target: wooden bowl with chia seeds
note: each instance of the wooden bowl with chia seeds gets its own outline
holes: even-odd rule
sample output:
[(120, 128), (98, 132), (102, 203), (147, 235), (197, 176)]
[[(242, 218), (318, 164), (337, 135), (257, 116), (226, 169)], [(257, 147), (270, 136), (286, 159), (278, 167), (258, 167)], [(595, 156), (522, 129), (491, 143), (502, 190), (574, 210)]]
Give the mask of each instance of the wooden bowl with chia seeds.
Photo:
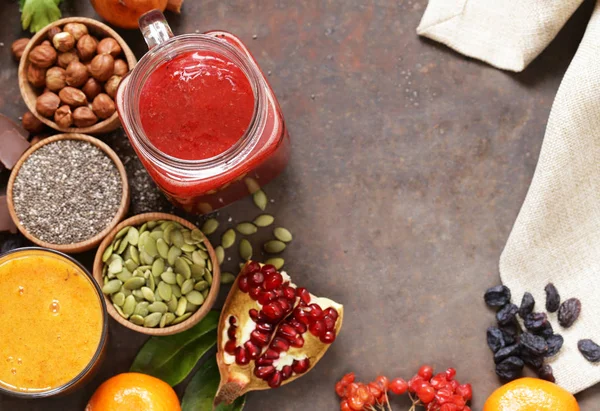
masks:
[(21, 233), (30, 241), (40, 246), (67, 253), (80, 253), (96, 247), (126, 215), (130, 201), (129, 187), (125, 168), (115, 152), (103, 142), (91, 136), (73, 133), (56, 135), (40, 141), (25, 152), (12, 170), (7, 187), (7, 199), (10, 216)]
[[(98, 248), (93, 265), (93, 276), (103, 290), (107, 305), (108, 312), (117, 322), (130, 329), (147, 335), (160, 336), (171, 335), (187, 330), (195, 325), (207, 315), (215, 303), (220, 287), (220, 268), (214, 249), (204, 234), (193, 223), (174, 215), (163, 213), (145, 213), (130, 218), (121, 222), (107, 235)], [(169, 300), (175, 299), (177, 303), (185, 302), (180, 315), (179, 310), (169, 306), (160, 310), (146, 309), (149, 305), (158, 302), (157, 307), (167, 300), (158, 297), (166, 297), (160, 292), (161, 285), (169, 285), (166, 278), (159, 273), (171, 270), (165, 264), (167, 252), (152, 250), (152, 268), (144, 269), (140, 264), (147, 264), (151, 261), (143, 261), (145, 251), (142, 244), (142, 234), (147, 233), (146, 239), (152, 235), (158, 243), (169, 237), (167, 230), (175, 231), (180, 230), (188, 235), (193, 232), (197, 240), (180, 242), (181, 249), (192, 250), (184, 246), (195, 242), (203, 251), (205, 268), (211, 273), (208, 288), (203, 284), (203, 301), (193, 307), (194, 311), (185, 310), (186, 302), (191, 300), (191, 293), (198, 294), (196, 286), (206, 283), (206, 275), (197, 277), (193, 270), (187, 273), (186, 279), (196, 285), (188, 292), (184, 293), (183, 276), (177, 280), (177, 284), (171, 284), (168, 293)], [(126, 261), (117, 256), (117, 268), (111, 277), (109, 272), (115, 247), (119, 249), (116, 253), (123, 255)], [(195, 254), (179, 249), (177, 260), (194, 259), (194, 266), (197, 262)], [(148, 324), (141, 322), (152, 316), (157, 316), (158, 311), (163, 322)], [(128, 311), (122, 297), (116, 295), (125, 292), (134, 308)], [(132, 240), (138, 260), (136, 264), (130, 253), (132, 244), (122, 246), (123, 242)], [(131, 290), (125, 290), (129, 280), (136, 280), (138, 277), (143, 284), (132, 285)], [(106, 287), (109, 281), (114, 281), (117, 287), (110, 292)], [(176, 241), (169, 241), (169, 251), (178, 246)], [(155, 263), (162, 259), (161, 267), (155, 275)], [(173, 276), (180, 276), (176, 261)], [(170, 315), (178, 320), (165, 321), (162, 319)], [(131, 239), (129, 231), (133, 227), (135, 232)], [(155, 293), (157, 297), (145, 295), (151, 291)], [(144, 277), (140, 271), (150, 271)], [(140, 325), (133, 323), (134, 317), (138, 320)], [(176, 222), (177, 227), (166, 228)], [(175, 289), (179, 289), (180, 295), (175, 294)], [(133, 268), (133, 273), (129, 272), (129, 268)], [(146, 305), (140, 308), (140, 303)], [(117, 247), (117, 241), (121, 241)]]

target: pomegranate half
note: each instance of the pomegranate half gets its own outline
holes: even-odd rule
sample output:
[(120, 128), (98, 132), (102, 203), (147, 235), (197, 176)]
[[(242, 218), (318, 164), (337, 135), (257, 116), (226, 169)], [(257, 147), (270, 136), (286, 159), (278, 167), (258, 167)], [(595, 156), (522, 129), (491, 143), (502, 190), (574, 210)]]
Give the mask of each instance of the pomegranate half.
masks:
[(343, 306), (326, 298), (320, 298), (311, 294), (304, 288), (297, 287), (285, 272), (278, 272), (274, 266), (250, 261), (242, 268), (227, 298), (219, 320), (217, 361), (219, 366), (221, 381), (215, 400), (215, 406), (222, 402), (229, 403), (249, 391), (275, 388), (293, 381), (312, 369), (325, 353), (340, 332), (343, 318)]

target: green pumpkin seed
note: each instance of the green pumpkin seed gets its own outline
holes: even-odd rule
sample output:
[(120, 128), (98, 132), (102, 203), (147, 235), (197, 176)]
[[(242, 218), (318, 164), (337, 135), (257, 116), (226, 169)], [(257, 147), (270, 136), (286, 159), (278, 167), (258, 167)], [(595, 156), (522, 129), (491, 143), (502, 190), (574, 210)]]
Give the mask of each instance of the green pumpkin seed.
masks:
[(129, 270), (131, 272), (135, 271), (135, 270), (138, 266), (138, 264), (132, 259), (127, 259), (124, 264), (128, 271)]
[(182, 275), (187, 279), (191, 278), (191, 270), (190, 265), (188, 265), (184, 259), (180, 257), (175, 260), (174, 271), (177, 273)]
[(284, 242), (277, 240), (270, 240), (265, 243), (263, 247), (266, 252), (272, 254), (276, 254), (281, 252), (286, 249), (286, 245)]
[(250, 235), (255, 234), (258, 230), (257, 226), (252, 223), (246, 222), (244, 222), (237, 225), (236, 228), (238, 232), (244, 235)]
[(107, 262), (107, 261), (110, 257), (112, 254), (113, 250), (113, 246), (111, 245), (109, 245), (105, 250), (103, 253), (102, 258), (102, 262)]
[(161, 223), (158, 221), (152, 220), (147, 222), (147, 228), (151, 230), (158, 226)]
[(160, 328), (164, 328), (166, 325), (166, 313), (161, 316), (161, 321), (160, 319), (159, 326)]
[(182, 232), (179, 230), (172, 230), (171, 235), (171, 243), (175, 246), (179, 248), (181, 248), (184, 244), (184, 240)]
[(141, 291), (145, 300), (152, 303), (153, 302), (155, 302), (155, 296), (154, 292), (151, 288), (147, 287), (143, 287), (142, 286)]
[(209, 292), (208, 288), (207, 290), (205, 290), (201, 292), (202, 296), (206, 299)]
[(158, 256), (158, 252), (156, 242), (156, 241), (158, 241), (151, 237), (148, 237), (144, 251), (149, 254), (153, 258)]
[(195, 304), (193, 304), (188, 301), (188, 303), (186, 307), (186, 312), (188, 312), (192, 313), (196, 311), (200, 306)]
[(118, 306), (123, 306), (123, 305), (125, 301), (125, 296), (122, 292), (118, 292), (118, 293), (112, 295), (111, 299), (112, 299), (113, 304), (117, 305)]
[(154, 293), (155, 302), (158, 301), (156, 302), (161, 302), (163, 301), (158, 291), (158, 288), (157, 288)]
[(200, 265), (204, 267), (206, 265), (205, 258), (203, 258), (198, 249), (192, 253), (192, 260), (193, 264), (195, 264)]
[(274, 266), (277, 270), (279, 270), (283, 267), (284, 263), (284, 260), (285, 259), (276, 257), (277, 258), (271, 258), (266, 260), (265, 263), (265, 264), (269, 264)]
[(152, 267), (152, 275), (156, 277), (160, 276), (165, 270), (165, 263), (163, 259), (162, 258), (158, 258), (153, 262)]
[(122, 289), (118, 292), (122, 292), (125, 296), (126, 297), (130, 295), (131, 295), (132, 291), (130, 290), (126, 290), (128, 289), (120, 288)]
[(219, 223), (216, 219), (212, 218), (207, 220), (202, 224), (201, 231), (206, 235), (210, 235), (214, 233), (218, 228), (219, 227)]
[(257, 190), (253, 195), (253, 200), (255, 204), (260, 210), (264, 211), (266, 208), (268, 201), (268, 199), (266, 195), (263, 190)]
[(124, 282), (123, 287), (130, 290), (135, 290), (140, 288), (145, 285), (146, 280), (142, 277), (131, 277), (131, 278)]
[(168, 309), (167, 305), (163, 302), (154, 301), (156, 302), (152, 303), (148, 306), (148, 309), (151, 314), (152, 313), (157, 312), (164, 313), (168, 311)]
[(115, 239), (119, 239), (123, 237), (128, 232), (131, 227), (129, 226), (125, 226), (116, 234)]
[(244, 183), (245, 183), (250, 194), (253, 194), (260, 190), (260, 186), (256, 180), (250, 177), (248, 177), (244, 179)]
[(113, 248), (113, 251), (116, 252), (121, 243), (121, 239), (117, 239), (119, 240), (114, 240), (112, 244)]
[(182, 251), (189, 253), (190, 253), (196, 250), (196, 246), (194, 245), (187, 244), (183, 244), (181, 247)]
[(124, 282), (128, 280), (133, 276), (131, 272), (125, 267), (124, 267), (122, 271), (116, 276), (120, 281)]
[(154, 258), (149, 254), (145, 251), (141, 251), (140, 256), (140, 262), (144, 264), (145, 265), (149, 265), (153, 264)]
[(273, 233), (274, 233), (275, 238), (285, 243), (291, 242), (293, 238), (291, 232), (288, 230), (282, 227), (278, 227), (276, 228), (275, 228)]
[(181, 290), (179, 285), (175, 284), (173, 285), (171, 285), (172, 293), (175, 297), (180, 298), (182, 295)]
[(196, 305), (200, 305), (204, 302), (204, 298), (200, 292), (194, 290), (186, 294), (185, 298), (191, 303)]
[(150, 314), (144, 318), (144, 326), (150, 328), (156, 327), (159, 323), (162, 317), (162, 313), (158, 312), (155, 312)]
[(246, 239), (242, 239), (240, 242), (239, 247), (239, 253), (242, 260), (250, 260), (252, 256), (253, 251), (251, 243)]
[(126, 316), (131, 316), (133, 313), (136, 306), (136, 301), (135, 296), (131, 295), (127, 297), (126, 298), (122, 308), (124, 314), (128, 315)]
[(194, 285), (194, 289), (198, 291), (203, 291), (209, 287), (209, 285), (207, 281), (201, 280), (203, 281), (199, 281)]
[(114, 309), (118, 312), (119, 315), (125, 319), (128, 319), (129, 316), (125, 314), (121, 308), (121, 307), (114, 305)]
[(191, 269), (192, 277), (197, 280), (201, 279), (203, 276), (205, 267), (201, 265), (195, 264), (194, 263), (191, 267)]
[(176, 279), (177, 285), (181, 286), (185, 280), (186, 280), (184, 276), (180, 274), (176, 274)]
[(140, 288), (135, 290), (132, 290), (132, 296), (134, 296), (136, 300), (140, 302), (144, 300), (144, 295)]
[(146, 246), (147, 239), (150, 237), (150, 233), (148, 232), (142, 232), (144, 233), (140, 233), (137, 246), (138, 246), (139, 251), (144, 251)]
[(149, 312), (148, 307), (150, 303), (146, 301), (142, 301), (142, 302), (137, 303), (134, 313), (135, 315), (139, 315), (143, 317), (147, 316)]
[(174, 245), (169, 249), (167, 259), (169, 265), (174, 266), (176, 258), (182, 255), (182, 250)]
[(217, 259), (219, 265), (221, 265), (223, 263), (225, 256), (225, 252), (223, 247), (222, 246), (218, 246), (215, 248), (215, 252)]
[(204, 276), (205, 280), (207, 281), (209, 285), (212, 285), (213, 280), (212, 273), (209, 271), (205, 269)]
[(170, 284), (176, 284), (176, 278), (175, 273), (169, 271), (165, 271), (165, 272), (161, 274), (161, 278), (165, 283)]
[(119, 245), (117, 250), (115, 251), (119, 254), (122, 254), (128, 246), (129, 244), (127, 239), (126, 237), (122, 239), (120, 244)]
[(184, 245), (195, 245), (196, 243), (196, 241), (192, 238), (191, 233), (191, 232), (186, 230), (182, 230)]
[(164, 314), (163, 315), (161, 319), (161, 325), (164, 318), (165, 327), (171, 324), (176, 318), (175, 314), (171, 313), (172, 312), (168, 312)]
[(139, 252), (137, 248), (133, 246), (130, 246), (129, 248), (129, 252), (132, 260), (137, 264), (140, 264), (140, 261)]
[(204, 236), (202, 233), (202, 231), (196, 228), (191, 231), (191, 236), (192, 238), (196, 243), (204, 241)]
[(150, 274), (146, 280), (146, 286), (152, 290), (153, 292), (156, 288), (156, 281), (154, 276)]
[(157, 289), (160, 296), (163, 301), (168, 301), (171, 299), (172, 295), (172, 289), (170, 285), (168, 283), (161, 281), (158, 285)]
[(103, 293), (108, 295), (113, 294), (119, 291), (120, 290), (123, 283), (122, 281), (116, 279), (112, 280), (111, 280), (104, 285), (102, 289)]
[(122, 271), (123, 265), (123, 261), (120, 259), (114, 259), (109, 265), (108, 271), (111, 273), (116, 274)]
[(173, 294), (171, 298), (167, 303), (167, 304), (169, 312), (175, 313), (176, 309), (177, 309), (178, 301), (177, 296), (176, 298)]
[(145, 223), (141, 226), (139, 230), (139, 234), (141, 234), (146, 231), (147, 231), (148, 227), (148, 223), (147, 222)]
[(181, 287), (181, 291), (184, 296), (194, 289), (194, 282), (192, 279), (188, 279), (183, 282), (183, 284), (179, 287)]
[(143, 326), (144, 322), (144, 317), (143, 317), (139, 315), (132, 315), (129, 319), (132, 323), (139, 326)]
[(264, 214), (259, 216), (252, 222), (257, 226), (260, 227), (266, 227), (270, 225), (274, 222), (274, 217), (268, 214)]
[(152, 231), (150, 234), (151, 237), (158, 241), (159, 239), (162, 240), (164, 236), (164, 235), (163, 231), (159, 230), (155, 230), (157, 231)]
[(175, 224), (170, 224), (168, 225), (167, 225), (163, 232), (163, 238), (165, 242), (169, 245), (171, 245), (172, 244), (171, 239), (171, 232), (177, 228), (173, 225)]
[(169, 246), (162, 238), (160, 238), (156, 240), (157, 251), (161, 258), (166, 259), (167, 259), (168, 256)]
[(193, 313), (186, 313), (181, 316), (177, 317), (176, 317), (174, 321), (172, 321), (170, 325), (175, 325), (180, 323), (188, 319), (192, 314)]
[(178, 302), (177, 308), (175, 312), (176, 315), (178, 316), (182, 316), (185, 312), (187, 305), (187, 301), (186, 297), (181, 297)]
[(234, 244), (236, 236), (235, 231), (232, 229), (228, 229), (222, 236), (221, 240), (221, 244), (224, 249), (226, 249), (230, 247)]
[[(221, 284), (229, 284), (234, 282), (236, 277), (232, 273), (226, 272), (225, 272), (221, 274)], [(202, 290), (197, 290), (200, 291), (204, 291)]]

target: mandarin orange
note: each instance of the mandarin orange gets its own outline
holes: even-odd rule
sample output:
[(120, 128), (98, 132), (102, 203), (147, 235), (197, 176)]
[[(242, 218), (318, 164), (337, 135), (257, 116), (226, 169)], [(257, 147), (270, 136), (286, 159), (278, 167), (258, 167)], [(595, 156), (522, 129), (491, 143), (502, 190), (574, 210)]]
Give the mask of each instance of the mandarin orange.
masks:
[(153, 9), (157, 9), (164, 11), (167, 5), (167, 0), (91, 0), (92, 5), (98, 14), (109, 23), (118, 27), (129, 29), (134, 29), (138, 27), (138, 20), (141, 15)]
[(579, 411), (580, 409), (574, 396), (564, 389), (557, 385), (547, 381), (533, 378), (521, 378), (506, 384), (496, 390), (487, 400), (482, 411)]

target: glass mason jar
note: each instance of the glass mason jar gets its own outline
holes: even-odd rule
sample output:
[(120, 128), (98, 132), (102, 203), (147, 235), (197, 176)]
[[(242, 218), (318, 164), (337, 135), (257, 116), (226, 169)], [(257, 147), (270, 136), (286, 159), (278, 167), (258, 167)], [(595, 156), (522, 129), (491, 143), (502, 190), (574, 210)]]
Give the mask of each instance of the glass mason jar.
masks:
[[(229, 33), (221, 31), (210, 31), (203, 34), (188, 34), (174, 37), (161, 12), (153, 10), (140, 18), (140, 27), (150, 50), (139, 62), (130, 74), (123, 79), (117, 92), (116, 103), (123, 126), (135, 151), (152, 178), (172, 203), (192, 213), (205, 214), (255, 192), (274, 178), (284, 169), (289, 157), (289, 138), (279, 104), (264, 75), (248, 50), (238, 38)], [(254, 98), (254, 109), (250, 123), (245, 132), (233, 146), (214, 157), (198, 160), (184, 160), (162, 152), (150, 141), (141, 124), (139, 107), (141, 91), (150, 74), (162, 64), (185, 52), (204, 51), (219, 54), (239, 67), (249, 81)], [(203, 112), (195, 112), (188, 115), (201, 117)]]

